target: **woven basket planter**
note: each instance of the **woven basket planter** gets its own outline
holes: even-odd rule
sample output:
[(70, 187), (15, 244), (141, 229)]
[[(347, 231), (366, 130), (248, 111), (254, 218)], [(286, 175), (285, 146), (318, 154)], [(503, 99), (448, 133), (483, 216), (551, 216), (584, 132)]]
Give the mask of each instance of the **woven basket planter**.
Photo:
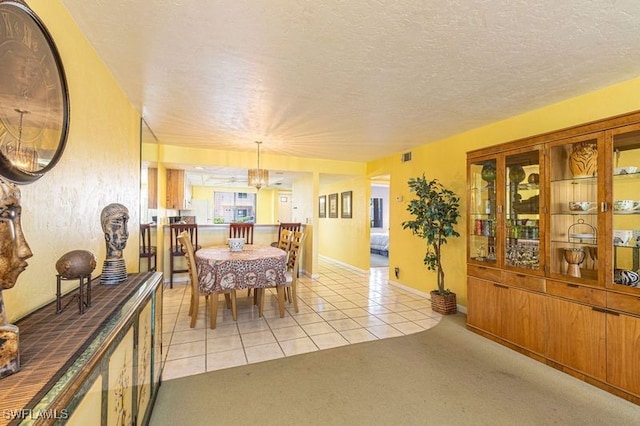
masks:
[(431, 307), (433, 311), (445, 315), (454, 314), (457, 312), (456, 293), (450, 293), (446, 295), (440, 295), (437, 291), (433, 291), (430, 293), (431, 303)]

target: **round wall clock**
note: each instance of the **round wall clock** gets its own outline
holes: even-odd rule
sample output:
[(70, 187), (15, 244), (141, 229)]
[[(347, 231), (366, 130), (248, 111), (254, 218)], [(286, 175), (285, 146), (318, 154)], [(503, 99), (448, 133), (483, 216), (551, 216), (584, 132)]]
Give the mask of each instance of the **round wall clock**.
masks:
[(61, 156), (67, 139), (70, 112), (67, 84), (60, 56), (49, 32), (35, 13), (21, 0), (0, 0), (0, 87), (0, 175), (9, 180), (19, 184), (33, 182), (54, 167)]

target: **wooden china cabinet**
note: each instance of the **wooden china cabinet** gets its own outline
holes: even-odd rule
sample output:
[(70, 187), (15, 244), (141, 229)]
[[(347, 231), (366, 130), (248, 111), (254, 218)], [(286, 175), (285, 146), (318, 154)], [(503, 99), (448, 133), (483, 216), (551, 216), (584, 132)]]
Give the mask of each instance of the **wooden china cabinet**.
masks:
[(640, 131), (640, 112), (478, 150), (467, 153), (468, 225), (467, 269), (468, 281), (468, 327), (478, 333), (608, 391), (640, 404)]

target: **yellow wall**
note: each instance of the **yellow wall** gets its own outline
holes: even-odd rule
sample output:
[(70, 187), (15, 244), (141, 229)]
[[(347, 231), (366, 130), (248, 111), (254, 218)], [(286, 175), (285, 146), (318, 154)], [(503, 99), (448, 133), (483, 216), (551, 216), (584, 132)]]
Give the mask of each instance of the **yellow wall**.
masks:
[[(320, 255), (351, 265), (357, 268), (365, 270), (369, 268), (370, 261), (369, 236), (369, 211), (370, 183), (366, 176), (348, 179), (320, 187), (320, 196), (327, 195), (327, 217), (319, 219), (319, 245), (318, 250)], [(352, 191), (352, 218), (341, 218), (341, 193)], [(338, 194), (338, 218), (328, 218), (328, 198), (329, 194)], [(314, 205), (318, 204), (316, 199)]]
[[(56, 277), (55, 263), (66, 252), (77, 249), (89, 250), (96, 255), (98, 266), (94, 274), (100, 274), (106, 251), (100, 220), (101, 210), (110, 203), (118, 202), (128, 207), (131, 217), (129, 224), (130, 238), (124, 254), (128, 272), (138, 272), (138, 230), (140, 171), (139, 116), (70, 17), (61, 2), (46, 0), (29, 0), (29, 5), (42, 19), (55, 40), (64, 65), (69, 89), (71, 114), (69, 135), (64, 154), (54, 169), (35, 183), (21, 186), (24, 234), (33, 252), (28, 268), (20, 275), (14, 288), (3, 292), (9, 321), (13, 321), (55, 299)], [(73, 286), (70, 281), (65, 287)]]
[(276, 205), (274, 202), (277, 195), (277, 190), (264, 188), (257, 191), (256, 204), (256, 223), (273, 224), (277, 223), (277, 219), (274, 218), (274, 213)]
[[(438, 178), (448, 187), (461, 195), (463, 215), (457, 229), (463, 237), (449, 243), (443, 250), (443, 264), (446, 274), (445, 285), (458, 294), (458, 302), (466, 306), (466, 269), (465, 252), (466, 238), (464, 234), (466, 219), (465, 169), (466, 151), (556, 130), (634, 111), (640, 110), (640, 78), (638, 78), (505, 120), (413, 149), (413, 162), (401, 163), (399, 154), (371, 162), (368, 166), (368, 176), (391, 174), (390, 195), (392, 201), (399, 195), (403, 197), (403, 202), (391, 201), (390, 212), (390, 279), (426, 292), (436, 288), (436, 274), (426, 270), (422, 261), (424, 254), (424, 241), (412, 236), (410, 232), (401, 228), (401, 223), (410, 218), (406, 212), (406, 205), (411, 196), (407, 188), (408, 178), (425, 173), (428, 178)], [(400, 279), (391, 278), (395, 266), (400, 268)]]

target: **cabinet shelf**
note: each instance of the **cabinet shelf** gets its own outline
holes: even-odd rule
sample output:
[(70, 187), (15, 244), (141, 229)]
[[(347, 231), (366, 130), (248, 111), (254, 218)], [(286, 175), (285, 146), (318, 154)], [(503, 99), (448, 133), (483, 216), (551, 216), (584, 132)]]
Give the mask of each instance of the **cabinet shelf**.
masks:
[(490, 263), (496, 264), (496, 260), (495, 258), (483, 257), (479, 256), (481, 257), (472, 257), (471, 259), (479, 262)]
[(551, 240), (552, 245), (553, 244), (562, 245), (570, 246), (568, 245), (577, 246), (575, 245), (582, 246), (586, 246), (597, 247), (597, 243), (595, 238), (588, 238), (580, 239), (576, 238), (571, 241), (567, 241), (566, 239), (560, 240)]
[(571, 241), (564, 240), (560, 241), (552, 241), (553, 244), (559, 244), (557, 245), (567, 246), (592, 247), (598, 247), (598, 243), (594, 242), (596, 241), (591, 242), (585, 241)]
[(633, 245), (632, 246), (630, 242), (629, 244), (614, 244), (614, 247), (619, 248), (626, 248), (636, 250), (640, 250), (640, 246)]
[(596, 183), (598, 178), (597, 176), (587, 176), (585, 177), (566, 177), (555, 179), (550, 179), (551, 184), (563, 182), (576, 183), (574, 184), (584, 183), (589, 184)]
[(625, 173), (613, 174), (615, 180), (624, 179), (640, 179), (640, 172), (636, 172), (634, 173)]
[(509, 237), (508, 239), (507, 237), (508, 244), (517, 243), (523, 243), (539, 245), (540, 241), (538, 239), (520, 238), (513, 238)]
[(538, 190), (539, 188), (539, 184), (529, 183), (522, 183), (517, 185), (518, 190)]
[(491, 239), (495, 239), (495, 235), (489, 235), (474, 233), (470, 233), (472, 234), (468, 234), (472, 237), (482, 237), (486, 239), (488, 238)]
[(552, 212), (551, 215), (578, 215), (595, 216), (598, 214), (597, 210), (594, 210), (590, 211), (570, 211)]

